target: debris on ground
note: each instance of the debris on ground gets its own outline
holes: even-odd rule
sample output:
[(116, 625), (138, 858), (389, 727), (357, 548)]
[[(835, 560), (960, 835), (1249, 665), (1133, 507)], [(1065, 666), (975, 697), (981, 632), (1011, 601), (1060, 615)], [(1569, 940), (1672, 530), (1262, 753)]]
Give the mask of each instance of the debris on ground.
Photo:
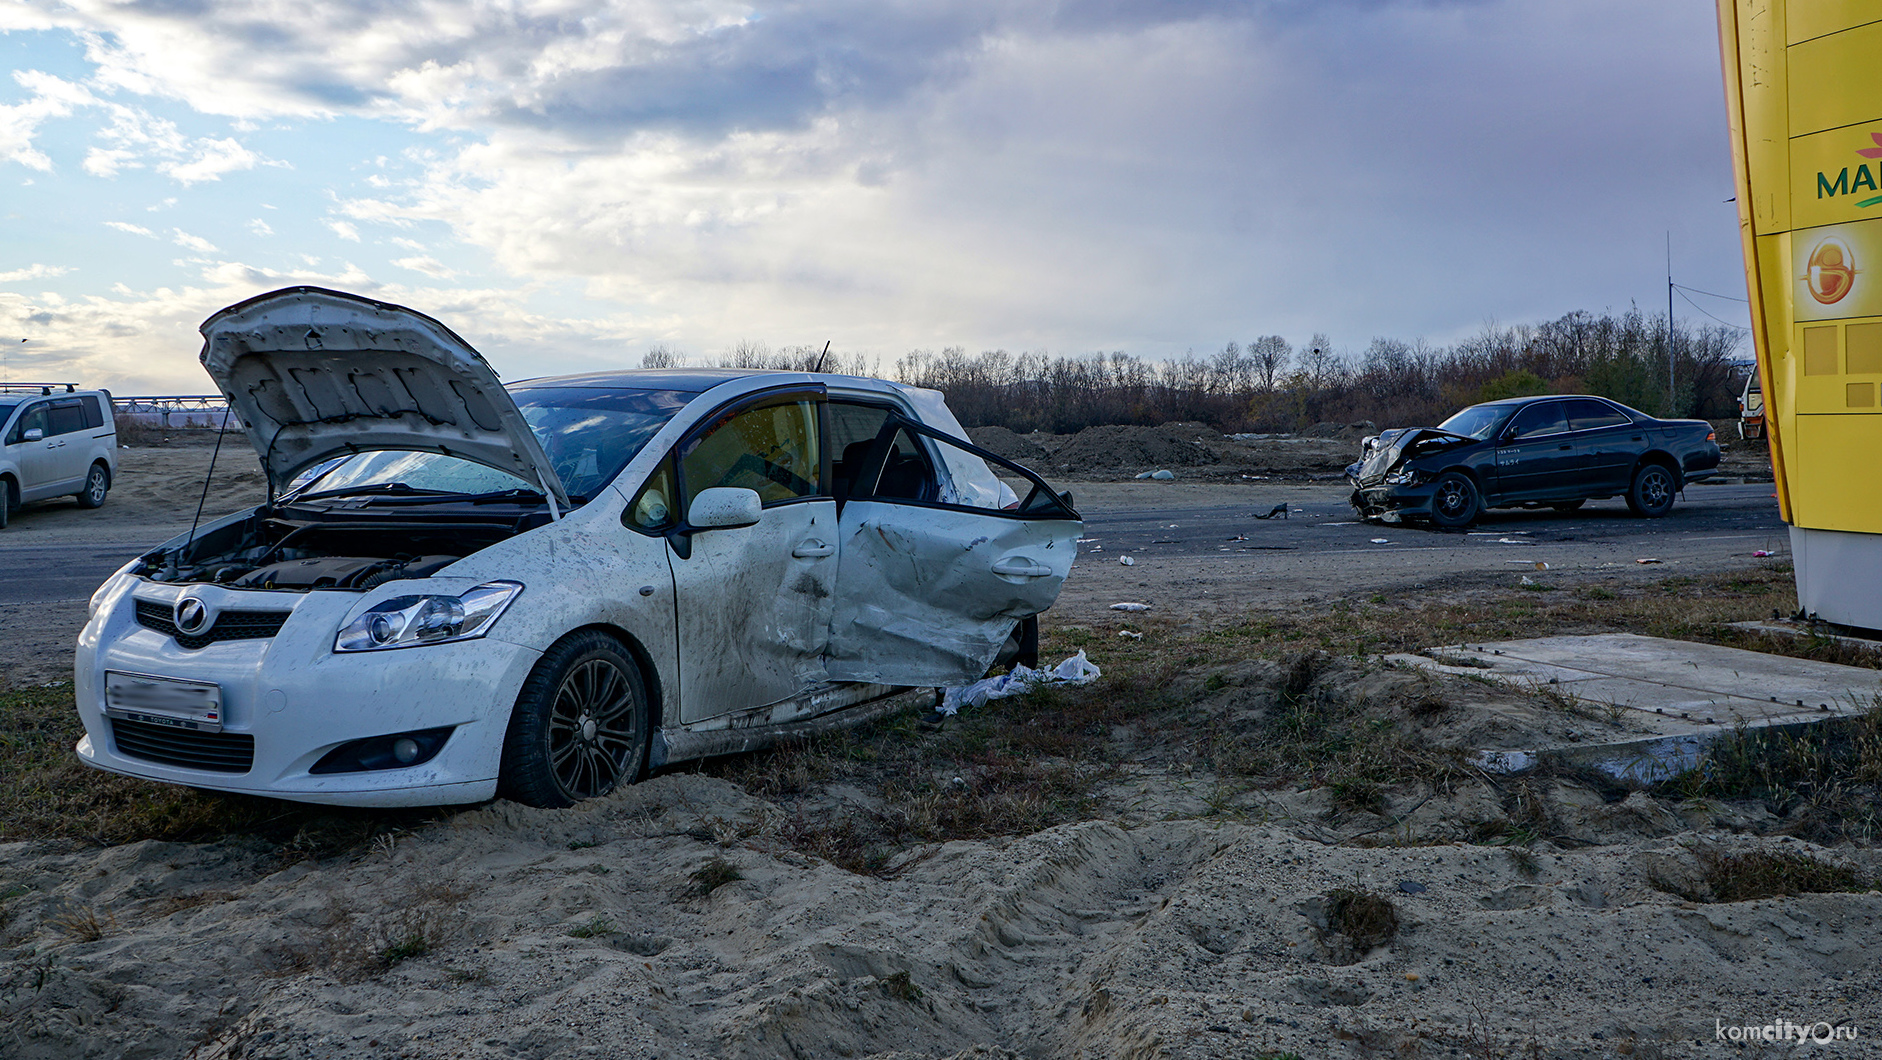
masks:
[(1008, 674), (983, 679), (970, 685), (946, 689), (938, 711), (945, 715), (954, 715), (964, 706), (980, 707), (991, 701), (1025, 693), (1041, 686), (1057, 684), (1082, 685), (1102, 676), (1100, 669), (1089, 661), (1082, 649), (1077, 654), (1066, 659), (1050, 670), (1039, 670), (1016, 664)]
[(1110, 610), (1125, 612), (1142, 612), (1150, 610), (1150, 605), (1139, 602), (1119, 602), (1110, 605)]
[(1289, 508), (1288, 504), (1282, 503), (1276, 505), (1269, 511), (1265, 514), (1254, 513), (1252, 518), (1263, 520), (1271, 519), (1278, 515), (1284, 519), (1288, 518)]

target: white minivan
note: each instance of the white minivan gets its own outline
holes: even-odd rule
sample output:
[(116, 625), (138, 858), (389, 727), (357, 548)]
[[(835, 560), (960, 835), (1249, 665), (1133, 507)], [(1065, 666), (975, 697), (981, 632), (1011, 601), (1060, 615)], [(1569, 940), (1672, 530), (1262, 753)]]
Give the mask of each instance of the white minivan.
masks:
[(628, 370), (500, 383), (484, 359), (442, 323), (406, 308), (304, 286), (261, 296), (220, 311), (204, 323), (202, 363), (243, 423), (269, 481), (269, 500), (153, 548), (99, 588), (76, 646), (76, 705), (87, 732), (76, 751), (87, 765), (153, 780), (316, 803), (389, 806), (474, 802), (499, 794), (544, 807), (600, 796), (662, 764), (733, 752), (864, 718), (900, 688), (966, 684), (1023, 647), (1071, 569), (1082, 524), (1070, 500), (1024, 468), (972, 446), (938, 393), (873, 378), (725, 369)]
[(7, 526), (11, 513), (24, 503), (75, 495), (80, 508), (95, 509), (103, 504), (117, 470), (117, 439), (109, 392), (78, 389), (75, 384), (0, 384), (0, 529)]

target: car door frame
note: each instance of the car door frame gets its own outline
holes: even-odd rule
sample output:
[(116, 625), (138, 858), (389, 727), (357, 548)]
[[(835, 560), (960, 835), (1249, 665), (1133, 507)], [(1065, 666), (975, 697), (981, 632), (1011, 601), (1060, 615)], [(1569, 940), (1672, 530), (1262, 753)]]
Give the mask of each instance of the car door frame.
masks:
[[(1565, 399), (1568, 404), (1578, 401), (1589, 401), (1603, 406), (1622, 418), (1622, 422), (1586, 428), (1575, 428), (1573, 416), (1569, 417), (1570, 433), (1575, 436), (1583, 467), (1583, 493), (1587, 495), (1609, 497), (1624, 493), (1629, 489), (1634, 466), (1647, 448), (1647, 429), (1618, 404), (1593, 395), (1579, 395)], [(1614, 454), (1625, 454), (1616, 460)]]
[[(842, 497), (839, 508), (841, 552), (837, 578), (838, 598), (826, 663), (831, 679), (913, 687), (952, 685), (980, 678), (1020, 621), (1051, 606), (1074, 559), (1083, 524), (1069, 494), (1056, 491), (1033, 471), (901, 412), (888, 416), (855, 480), (870, 486)], [(1010, 507), (987, 507), (946, 499), (926, 500), (875, 495), (895, 437), (902, 429), (929, 442), (929, 462), (951, 478), (954, 472), (935, 444), (949, 445), (1022, 478), (1033, 487)], [(959, 545), (920, 555), (920, 536), (926, 533)], [(962, 598), (976, 599), (976, 609), (995, 608), (989, 615), (967, 612)], [(898, 577), (921, 590), (896, 592)], [(976, 566), (984, 558), (989, 566), (983, 578)], [(895, 570), (885, 570), (884, 557), (892, 557)], [(910, 519), (909, 509), (930, 513)], [(1014, 608), (1031, 608), (1024, 614), (1008, 614)]]
[[(1564, 398), (1552, 397), (1548, 400), (1529, 403), (1520, 407), (1500, 430), (1493, 452), (1496, 470), (1497, 488), (1494, 503), (1502, 504), (1580, 498), (1585, 475), (1583, 455), (1575, 441)], [(1560, 407), (1562, 430), (1548, 434), (1509, 438), (1518, 418), (1529, 409), (1550, 404)], [(1524, 469), (1514, 474), (1505, 469)]]
[[(837, 514), (830, 487), (830, 460), (824, 411), (829, 389), (821, 383), (795, 383), (742, 394), (718, 403), (688, 426), (654, 465), (670, 465), (675, 499), (672, 525), (657, 533), (667, 544), (669, 570), (673, 580), (678, 712), (669, 721), (687, 724), (799, 701), (805, 692), (823, 682), (821, 658), (834, 596)], [(735, 528), (695, 527), (687, 519), (689, 488), (681, 454), (687, 445), (724, 422), (729, 416), (806, 398), (815, 403), (818, 456), (818, 493), (763, 504), (762, 512), (789, 512), (766, 532), (763, 518), (756, 526)], [(764, 624), (767, 615), (786, 615), (804, 642), (791, 654), (801, 663), (789, 688), (773, 680), (773, 695), (708, 702), (737, 675), (723, 675), (718, 687), (705, 687), (708, 657), (701, 656), (703, 630), (692, 629), (706, 603), (702, 593), (688, 590), (689, 577), (704, 573), (685, 565), (723, 562), (715, 546), (732, 544), (732, 536), (768, 532), (789, 537), (798, 522), (828, 537), (829, 551), (820, 555), (803, 554), (791, 542), (783, 542), (776, 585), (750, 586), (755, 592), (715, 594), (721, 606), (739, 611), (724, 626), (748, 631)], [(742, 645), (727, 645), (722, 650), (733, 655)], [(700, 535), (726, 536), (696, 543)], [(828, 577), (820, 577), (819, 567), (828, 568)], [(724, 653), (709, 657), (723, 662)]]

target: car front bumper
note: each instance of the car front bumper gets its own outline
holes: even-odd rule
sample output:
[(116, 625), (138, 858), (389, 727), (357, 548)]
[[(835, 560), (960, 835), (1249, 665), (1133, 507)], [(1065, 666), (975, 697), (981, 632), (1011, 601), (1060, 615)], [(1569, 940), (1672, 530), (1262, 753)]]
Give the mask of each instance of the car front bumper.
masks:
[[(184, 589), (123, 575), (107, 586), (78, 641), (75, 668), (75, 702), (86, 731), (76, 753), (89, 766), (126, 775), (213, 790), (336, 805), (392, 807), (476, 802), (493, 797), (511, 707), (540, 652), (493, 637), (395, 650), (334, 654), (334, 634), (362, 596), (349, 592), (284, 593), (191, 586), (196, 591), (216, 590), (221, 609), (293, 610), (274, 637), (217, 641), (196, 649), (182, 648), (170, 634), (139, 624), (134, 599), (170, 606)], [(203, 735), (187, 729), (162, 729), (160, 761), (130, 728), (130, 748), (120, 744), (117, 720), (105, 715), (106, 671), (211, 683), (220, 691), (222, 732)], [(371, 771), (314, 774), (310, 770), (328, 751), (354, 740), (448, 726), (452, 732), (434, 758), (416, 765)]]
[(1362, 518), (1394, 523), (1409, 519), (1429, 518), (1435, 490), (1435, 481), (1413, 485), (1390, 485), (1381, 483), (1365, 486), (1355, 484), (1349, 502)]

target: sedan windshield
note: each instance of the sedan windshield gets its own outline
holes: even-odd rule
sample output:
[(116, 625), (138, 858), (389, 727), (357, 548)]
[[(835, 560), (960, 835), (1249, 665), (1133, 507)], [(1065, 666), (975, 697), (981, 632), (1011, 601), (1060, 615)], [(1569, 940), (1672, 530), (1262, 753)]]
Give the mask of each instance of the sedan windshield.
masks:
[(1489, 439), (1507, 418), (1511, 410), (1509, 406), (1478, 405), (1460, 411), (1439, 425), (1439, 430), (1480, 439)]
[[(696, 395), (687, 392), (631, 389), (542, 387), (512, 391), (512, 396), (573, 501), (590, 499), (612, 479), (678, 411)], [(317, 468), (296, 480), (306, 498), (343, 491), (356, 496), (377, 493), (405, 497), (415, 494), (493, 494), (511, 490), (539, 491), (539, 485), (477, 463), (440, 454), (402, 451), (360, 453)]]

